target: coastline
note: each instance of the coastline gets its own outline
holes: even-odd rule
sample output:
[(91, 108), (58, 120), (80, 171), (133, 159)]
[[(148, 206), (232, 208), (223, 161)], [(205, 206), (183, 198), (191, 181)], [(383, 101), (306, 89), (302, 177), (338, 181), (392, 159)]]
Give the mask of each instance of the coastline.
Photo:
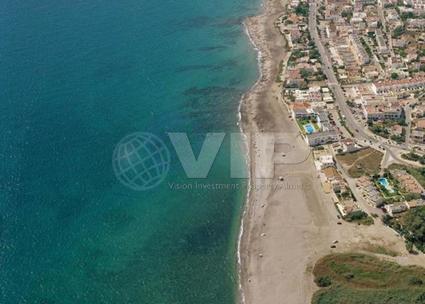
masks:
[[(381, 258), (394, 261), (402, 265), (412, 265), (425, 266), (424, 257), (409, 255), (401, 239), (379, 221), (370, 226), (362, 226), (346, 223), (338, 225), (338, 213), (329, 194), (325, 194), (319, 180), (310, 149), (300, 136), (298, 126), (289, 119), (289, 113), (281, 94), (282, 85), (276, 81), (280, 64), (287, 54), (286, 42), (275, 25), (275, 21), (285, 13), (286, 0), (264, 0), (260, 14), (246, 19), (244, 23), (247, 34), (257, 53), (259, 68), (259, 78), (249, 91), (242, 96), (239, 108), (239, 126), (245, 135), (249, 175), (248, 190), (241, 221), (237, 249), (239, 288), (239, 303), (248, 304), (273, 304), (281, 302), (292, 304), (304, 304), (311, 303), (312, 296), (318, 288), (314, 282), (312, 270), (317, 260), (326, 255), (337, 252), (363, 252), (376, 255)], [(266, 143), (249, 135), (258, 133), (268, 134), (271, 140), (279, 140), (279, 144), (275, 146), (272, 158), (266, 158), (264, 154)], [(377, 254), (367, 249), (370, 246), (382, 246), (398, 253), (397, 257), (390, 257)], [(274, 171), (274, 179), (256, 178), (257, 169)], [(339, 243), (337, 249), (331, 249), (331, 245), (337, 239)], [(268, 187), (286, 184), (282, 187), (270, 187)]]
[[(287, 110), (281, 97), (281, 85), (275, 81), (280, 63), (285, 57), (288, 51), (285, 40), (275, 25), (276, 19), (285, 13), (286, 0), (264, 0), (260, 14), (246, 19), (244, 25), (248, 36), (257, 54), (259, 66), (259, 77), (251, 89), (241, 98), (239, 126), (245, 135), (248, 156), (249, 180), (247, 196), (241, 220), (237, 249), (239, 288), (239, 302), (244, 304), (259, 303), (265, 304), (279, 302), (285, 297), (288, 304), (307, 304), (316, 289), (311, 275), (305, 271), (321, 256), (326, 253), (328, 246), (321, 245), (335, 236), (329, 231), (333, 206), (325, 204), (320, 191), (309, 149), (298, 135), (298, 128), (289, 120)], [(294, 145), (288, 149), (294, 149), (282, 164), (276, 165), (270, 160), (261, 156), (262, 144), (248, 135), (262, 132), (286, 132), (283, 136), (286, 142)], [(254, 178), (256, 167), (274, 170), (276, 177), (272, 180)], [(285, 176), (285, 180), (292, 186), (281, 190), (272, 189), (269, 184), (279, 183), (277, 176)], [(291, 220), (286, 223), (283, 218), (288, 207)], [(285, 247), (294, 244), (296, 248), (285, 253)], [(302, 155), (306, 161), (297, 162), (298, 155)], [(296, 217), (298, 212), (306, 212), (304, 216)], [(299, 256), (301, 261), (292, 261)], [(300, 201), (299, 205), (290, 202)], [(283, 232), (290, 226), (289, 232)], [(290, 174), (291, 170), (299, 173)], [(329, 212), (323, 212), (327, 207)]]

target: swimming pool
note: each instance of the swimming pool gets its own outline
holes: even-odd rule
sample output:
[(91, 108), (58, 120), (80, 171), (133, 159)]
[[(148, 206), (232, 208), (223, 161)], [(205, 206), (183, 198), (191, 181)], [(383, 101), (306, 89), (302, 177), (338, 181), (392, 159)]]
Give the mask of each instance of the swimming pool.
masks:
[(305, 125), (304, 124), (304, 128), (307, 134), (310, 134), (314, 132), (315, 130), (312, 124), (310, 123)]
[(383, 178), (379, 178), (378, 181), (385, 189), (391, 193), (395, 192), (393, 191), (395, 190), (391, 187), (387, 178), (381, 177)]

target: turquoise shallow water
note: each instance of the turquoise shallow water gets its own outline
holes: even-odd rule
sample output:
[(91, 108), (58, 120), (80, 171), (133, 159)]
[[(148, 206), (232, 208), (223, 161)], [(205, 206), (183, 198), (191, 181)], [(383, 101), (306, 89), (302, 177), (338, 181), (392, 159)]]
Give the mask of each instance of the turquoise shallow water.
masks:
[(243, 32), (241, 19), (258, 11), (259, 0), (174, 1), (98, 0), (73, 1), (27, 0), (3, 0), (0, 6), (0, 304), (25, 303), (89, 303), (234, 303), (237, 276), (235, 270), (235, 250), (241, 207), (245, 195), (244, 180), (229, 179), (228, 137), (205, 183), (238, 183), (240, 190), (171, 190), (168, 183), (189, 183), (174, 154), (170, 172), (164, 183), (150, 191), (136, 192), (121, 185), (114, 176), (111, 163), (112, 153), (116, 143), (127, 134), (137, 131), (148, 131), (163, 137), (165, 132), (188, 132), (198, 150), (205, 132), (237, 130), (237, 109), (240, 95), (252, 85), (257, 75), (255, 54)]

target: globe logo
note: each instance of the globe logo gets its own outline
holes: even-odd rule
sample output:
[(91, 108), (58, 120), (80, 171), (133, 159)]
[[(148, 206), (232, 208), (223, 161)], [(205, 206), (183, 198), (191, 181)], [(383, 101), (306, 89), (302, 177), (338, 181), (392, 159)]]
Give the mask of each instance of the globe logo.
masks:
[(118, 180), (124, 185), (136, 191), (144, 191), (153, 188), (161, 183), (167, 175), (170, 165), (170, 153), (163, 141), (156, 136), (150, 133), (136, 132), (125, 137), (119, 142), (115, 148), (112, 161), (115, 174)]

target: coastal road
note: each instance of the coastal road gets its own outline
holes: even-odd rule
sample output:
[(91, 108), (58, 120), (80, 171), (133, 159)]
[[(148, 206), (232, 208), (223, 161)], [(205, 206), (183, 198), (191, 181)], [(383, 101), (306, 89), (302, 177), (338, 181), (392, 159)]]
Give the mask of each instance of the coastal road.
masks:
[(408, 153), (409, 150), (394, 144), (390, 143), (386, 139), (376, 136), (365, 130), (364, 126), (355, 119), (348, 104), (342, 88), (334, 72), (331, 60), (325, 48), (320, 39), (317, 28), (317, 5), (315, 1), (311, 1), (310, 4), (308, 26), (310, 34), (320, 54), (322, 63), (322, 69), (327, 78), (329, 87), (333, 93), (337, 104), (341, 113), (345, 119), (345, 123), (347, 127), (354, 135), (353, 137), (360, 141), (366, 142), (372, 146), (386, 151), (399, 162), (404, 163), (404, 160), (397, 156), (395, 152), (404, 153)]
[(332, 63), (321, 41), (318, 33), (316, 20), (317, 12), (317, 6), (315, 2), (311, 2), (309, 12), (309, 20), (308, 25), (310, 34), (315, 43), (318, 50), (320, 54), (322, 63), (322, 69), (328, 80), (328, 85), (334, 94), (335, 100), (338, 105), (342, 115), (344, 115), (347, 127), (354, 133), (356, 131), (355, 137), (368, 141), (373, 140), (363, 129), (358, 123), (353, 116), (349, 107), (346, 101), (347, 101), (343, 91), (333, 70)]

